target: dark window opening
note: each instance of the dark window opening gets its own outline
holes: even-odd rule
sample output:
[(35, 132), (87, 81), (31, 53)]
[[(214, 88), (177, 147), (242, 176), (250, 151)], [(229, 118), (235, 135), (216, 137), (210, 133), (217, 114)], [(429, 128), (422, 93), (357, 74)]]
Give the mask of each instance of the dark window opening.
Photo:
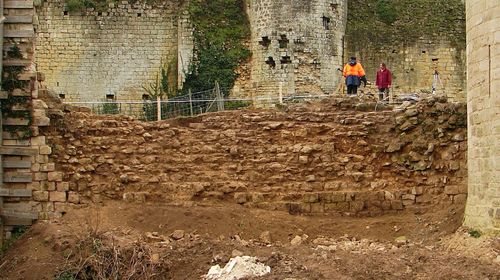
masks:
[(150, 98), (151, 97), (147, 94), (143, 94), (142, 96), (142, 100), (149, 100)]
[(59, 94), (59, 98), (61, 99), (65, 99), (65, 94)]
[(265, 62), (268, 65), (272, 68), (274, 69), (276, 67), (276, 63), (273, 58), (274, 57), (268, 57)]
[(330, 8), (331, 8), (333, 12), (338, 12), (338, 8), (339, 4), (333, 3), (330, 4)]
[(279, 48), (287, 48), (289, 41), (287, 38), (287, 36), (283, 34), (284, 35), (280, 35), (281, 38), (278, 40), (279, 44)]
[(142, 13), (137, 13), (137, 17), (141, 17), (142, 15)]
[(259, 44), (265, 47), (268, 47), (271, 43), (271, 41), (268, 36), (264, 36), (260, 42), (259, 40)]
[(282, 64), (290, 64), (292, 62), (290, 56), (283, 56), (280, 61), (281, 61)]
[(323, 24), (323, 28), (324, 26), (325, 30), (330, 30), (330, 25), (331, 19), (328, 17), (323, 16), (322, 18)]
[(98, 12), (97, 14), (98, 16), (102, 16), (102, 12)]
[(115, 95), (113, 94), (106, 94), (106, 100), (109, 101), (114, 101), (115, 99)]
[(423, 49), (422, 54), (426, 54), (426, 51), (424, 50)]
[(434, 62), (438, 62), (439, 60), (439, 58), (433, 58), (432, 61)]
[(64, 11), (63, 13), (64, 15), (68, 15), (70, 13), (68, 11)]
[(56, 82), (57, 87), (59, 87), (59, 82)]

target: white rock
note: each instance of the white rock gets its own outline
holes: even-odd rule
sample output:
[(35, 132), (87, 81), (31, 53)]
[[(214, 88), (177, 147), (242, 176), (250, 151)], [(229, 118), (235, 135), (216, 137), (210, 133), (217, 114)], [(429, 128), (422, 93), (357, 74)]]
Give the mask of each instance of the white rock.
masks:
[(270, 267), (258, 262), (255, 257), (243, 256), (240, 256), (233, 258), (222, 268), (218, 265), (212, 266), (209, 271), (204, 277), (204, 279), (209, 280), (235, 280), (252, 277), (260, 277), (268, 274), (272, 271)]

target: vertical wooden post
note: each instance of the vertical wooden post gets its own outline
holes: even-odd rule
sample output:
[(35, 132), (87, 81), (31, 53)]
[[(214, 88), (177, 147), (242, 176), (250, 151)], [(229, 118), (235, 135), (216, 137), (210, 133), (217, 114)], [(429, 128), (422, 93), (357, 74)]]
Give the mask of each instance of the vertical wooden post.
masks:
[(161, 121), (161, 100), (160, 96), (157, 96), (157, 120), (160, 121)]
[(190, 110), (190, 115), (193, 116), (193, 111), (192, 96), (192, 92), (190, 88), (188, 92), (189, 96), (189, 100)]
[(221, 93), (220, 88), (218, 81), (217, 80), (215, 84), (215, 88), (216, 94), (218, 111), (224, 111), (224, 101)]
[(283, 82), (279, 82), (279, 103), (282, 104), (283, 104)]

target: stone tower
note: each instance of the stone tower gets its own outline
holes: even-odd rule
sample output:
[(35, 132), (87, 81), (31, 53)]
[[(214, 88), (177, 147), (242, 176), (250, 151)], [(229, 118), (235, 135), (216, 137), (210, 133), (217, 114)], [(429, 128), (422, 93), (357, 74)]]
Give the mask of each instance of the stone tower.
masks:
[(500, 2), (496, 0), (466, 0), (467, 26), (468, 104), (468, 120), (469, 124), (468, 141), (469, 196), (467, 203), (465, 218), (465, 225), (474, 228), (490, 232), (500, 233)]
[(330, 94), (335, 90), (341, 78), (341, 74), (337, 69), (342, 67), (343, 41), (347, 18), (347, 0), (250, 0), (248, 11), (251, 29), (251, 50), (253, 54), (251, 72), (251, 78), (254, 98), (277, 98), (281, 88), (282, 96), (309, 94)]

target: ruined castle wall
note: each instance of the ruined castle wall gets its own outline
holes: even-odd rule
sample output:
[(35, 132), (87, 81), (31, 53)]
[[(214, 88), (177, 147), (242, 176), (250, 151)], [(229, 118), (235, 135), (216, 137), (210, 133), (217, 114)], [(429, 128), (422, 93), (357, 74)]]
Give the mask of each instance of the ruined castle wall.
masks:
[(500, 3), (496, 0), (466, 0), (467, 10), (467, 51), (468, 81), (469, 145), (468, 159), (469, 163), (469, 196), (466, 209), (465, 225), (482, 230), (500, 232), (500, 29)]
[[(465, 51), (454, 47), (447, 40), (422, 39), (410, 45), (396, 42), (388, 42), (379, 46), (375, 45), (371, 46), (362, 45), (358, 45), (355, 39), (347, 37), (347, 47), (345, 51), (345, 58), (353, 55), (361, 60), (367, 74), (367, 79), (375, 85), (376, 77), (377, 72), (381, 63), (385, 62), (393, 74), (393, 93), (398, 94), (419, 93), (423, 92), (428, 93), (432, 91), (435, 70), (439, 72), (439, 81), (435, 84), (437, 93), (446, 95), (452, 100), (465, 102), (466, 98), (466, 76)], [(370, 90), (374, 92), (378, 91), (374, 85)]]
[(53, 119), (53, 128), (43, 132), (53, 148), (51, 159), (57, 170), (50, 174), (48, 187), (39, 184), (34, 192), (37, 202), (45, 209), (55, 209), (56, 213), (65, 212), (67, 208), (98, 201), (113, 199), (133, 202), (158, 201), (176, 203), (204, 201), (237, 203), (252, 207), (283, 210), (293, 213), (336, 213), (356, 215), (376, 215), (407, 210), (423, 210), (438, 205), (465, 204), (466, 190), (466, 108), (464, 104), (439, 103), (434, 100), (403, 108), (399, 111), (383, 110), (375, 103), (354, 104), (352, 100), (326, 100), (321, 104), (301, 104), (284, 111), (269, 110), (229, 111), (170, 121), (144, 123), (125, 116), (97, 116), (73, 111), (63, 118)]
[(340, 81), (336, 69), (342, 65), (342, 42), (346, 23), (347, 1), (343, 0), (328, 1), (322, 0), (285, 1), (267, 0), (251, 0), (249, 6), (249, 14), (251, 30), (251, 41), (252, 61), (251, 78), (254, 97), (272, 97), (276, 98), (281, 87), (284, 96), (298, 94), (323, 94), (332, 92)]
[(77, 11), (67, 11), (63, 0), (46, 0), (37, 10), (39, 24), (36, 29), (36, 54), (37, 70), (45, 74), (48, 88), (63, 96), (69, 101), (102, 101), (113, 96), (118, 100), (140, 100), (145, 91), (141, 87), (154, 81), (162, 64), (178, 60), (178, 18), (177, 13), (178, 1), (161, 1), (158, 5), (153, 7), (140, 2), (133, 4), (123, 1), (111, 4), (107, 10), (100, 12), (91, 9), (83, 12)]

